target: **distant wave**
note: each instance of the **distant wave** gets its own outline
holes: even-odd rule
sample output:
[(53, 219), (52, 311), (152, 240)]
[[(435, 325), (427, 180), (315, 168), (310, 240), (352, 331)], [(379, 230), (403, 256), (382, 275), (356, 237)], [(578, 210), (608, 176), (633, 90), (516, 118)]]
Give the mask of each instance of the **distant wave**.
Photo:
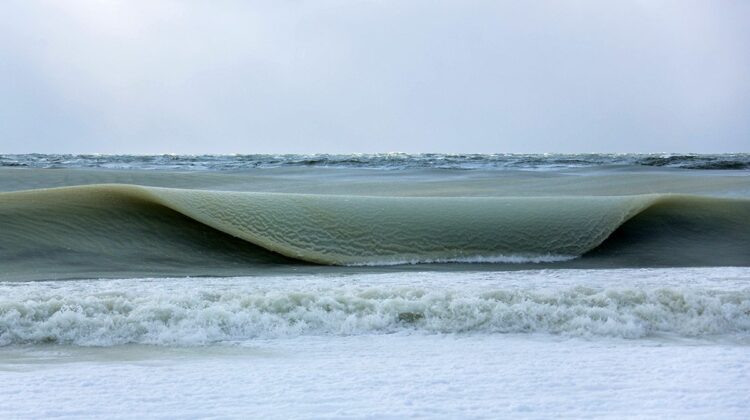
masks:
[(234, 287), (174, 287), (154, 282), (140, 288), (126, 284), (95, 289), (75, 290), (59, 283), (54, 287), (16, 287), (0, 284), (0, 345), (48, 343), (105, 346), (133, 343), (164, 345), (198, 345), (263, 338), (289, 337), (303, 335), (346, 335), (388, 333), (541, 333), (583, 337), (602, 336), (632, 339), (656, 336), (707, 337), (750, 333), (750, 290), (720, 291), (707, 289), (671, 287), (661, 288), (611, 288), (571, 287), (551, 290), (499, 289), (487, 288), (464, 290), (411, 286), (334, 287), (292, 290), (245, 290)]
[(214, 264), (247, 267), (295, 262), (332, 265), (381, 265), (449, 262), (552, 263), (582, 256), (580, 263), (592, 266), (609, 259), (616, 265), (633, 260), (637, 266), (750, 265), (750, 200), (711, 198), (687, 195), (661, 194), (603, 197), (553, 197), (411, 198), (227, 192), (160, 188), (110, 184), (15, 192), (0, 194), (0, 257), (5, 264), (4, 278), (26, 279), (68, 277), (98, 277), (112, 271), (143, 267), (146, 273), (218, 274), (222, 271), (201, 272), (202, 267)]
[(97, 155), (45, 154), (10, 154), (0, 155), (0, 167), (59, 168), (90, 168), (203, 171), (208, 170), (227, 171), (257, 168), (286, 167), (320, 167), (389, 169), (393, 170), (421, 168), (434, 169), (513, 169), (536, 170), (589, 167), (622, 166), (671, 167), (676, 168), (718, 170), (750, 170), (750, 153), (722, 154), (445, 154), (427, 153), (421, 154), (383, 153), (378, 154), (349, 154), (345, 155), (325, 154), (295, 155), (290, 154), (278, 155)]

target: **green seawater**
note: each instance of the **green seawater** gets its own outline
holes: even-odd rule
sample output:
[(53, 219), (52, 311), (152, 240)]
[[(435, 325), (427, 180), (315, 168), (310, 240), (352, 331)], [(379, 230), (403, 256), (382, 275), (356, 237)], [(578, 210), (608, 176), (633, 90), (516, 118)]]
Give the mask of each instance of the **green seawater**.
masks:
[(423, 168), (390, 171), (367, 168), (290, 168), (250, 169), (239, 171), (159, 171), (137, 170), (0, 168), (0, 273), (2, 280), (29, 280), (161, 276), (224, 276), (331, 271), (448, 270), (520, 269), (529, 267), (577, 268), (721, 266), (750, 266), (750, 177), (744, 172), (627, 167), (585, 168), (539, 171), (503, 170), (446, 170)]

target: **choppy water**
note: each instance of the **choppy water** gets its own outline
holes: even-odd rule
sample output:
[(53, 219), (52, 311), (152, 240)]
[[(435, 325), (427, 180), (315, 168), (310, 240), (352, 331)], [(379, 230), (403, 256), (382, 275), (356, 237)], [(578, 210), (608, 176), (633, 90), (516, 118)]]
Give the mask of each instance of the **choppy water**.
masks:
[(610, 166), (634, 166), (726, 170), (750, 170), (750, 153), (720, 154), (535, 154), (445, 154), (429, 153), (421, 154), (385, 153), (381, 154), (357, 154), (341, 155), (321, 154), (299, 155), (288, 154), (280, 155), (243, 154), (229, 155), (142, 155), (50, 154), (0, 155), (0, 166), (38, 168), (89, 168), (167, 170), (215, 170), (220, 171), (283, 167), (331, 167), (354, 168), (395, 169), (431, 168), (448, 169), (523, 169), (528, 170)]

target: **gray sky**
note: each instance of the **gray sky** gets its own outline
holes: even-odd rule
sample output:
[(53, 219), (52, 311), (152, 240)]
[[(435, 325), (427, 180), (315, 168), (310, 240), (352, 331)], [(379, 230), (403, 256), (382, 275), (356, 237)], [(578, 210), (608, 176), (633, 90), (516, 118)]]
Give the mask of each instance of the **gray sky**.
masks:
[(6, 0), (0, 3), (0, 153), (186, 153), (511, 152), (750, 152), (750, 0), (521, 1), (353, 1), (132, 1), (54, 1)]

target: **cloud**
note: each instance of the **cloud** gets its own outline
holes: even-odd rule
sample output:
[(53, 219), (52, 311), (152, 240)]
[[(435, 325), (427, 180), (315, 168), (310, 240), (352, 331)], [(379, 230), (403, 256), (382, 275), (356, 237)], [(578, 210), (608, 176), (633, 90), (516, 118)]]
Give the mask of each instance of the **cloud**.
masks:
[(0, 6), (0, 92), (0, 152), (202, 153), (431, 151), (490, 152), (657, 151), (742, 151), (750, 135), (750, 51), (749, 6), (744, 2), (659, 1), (625, 2), (505, 2), (483, 1), (441, 2), (416, 0), (408, 2), (386, 1), (195, 2), (187, 1), (9, 1)]

